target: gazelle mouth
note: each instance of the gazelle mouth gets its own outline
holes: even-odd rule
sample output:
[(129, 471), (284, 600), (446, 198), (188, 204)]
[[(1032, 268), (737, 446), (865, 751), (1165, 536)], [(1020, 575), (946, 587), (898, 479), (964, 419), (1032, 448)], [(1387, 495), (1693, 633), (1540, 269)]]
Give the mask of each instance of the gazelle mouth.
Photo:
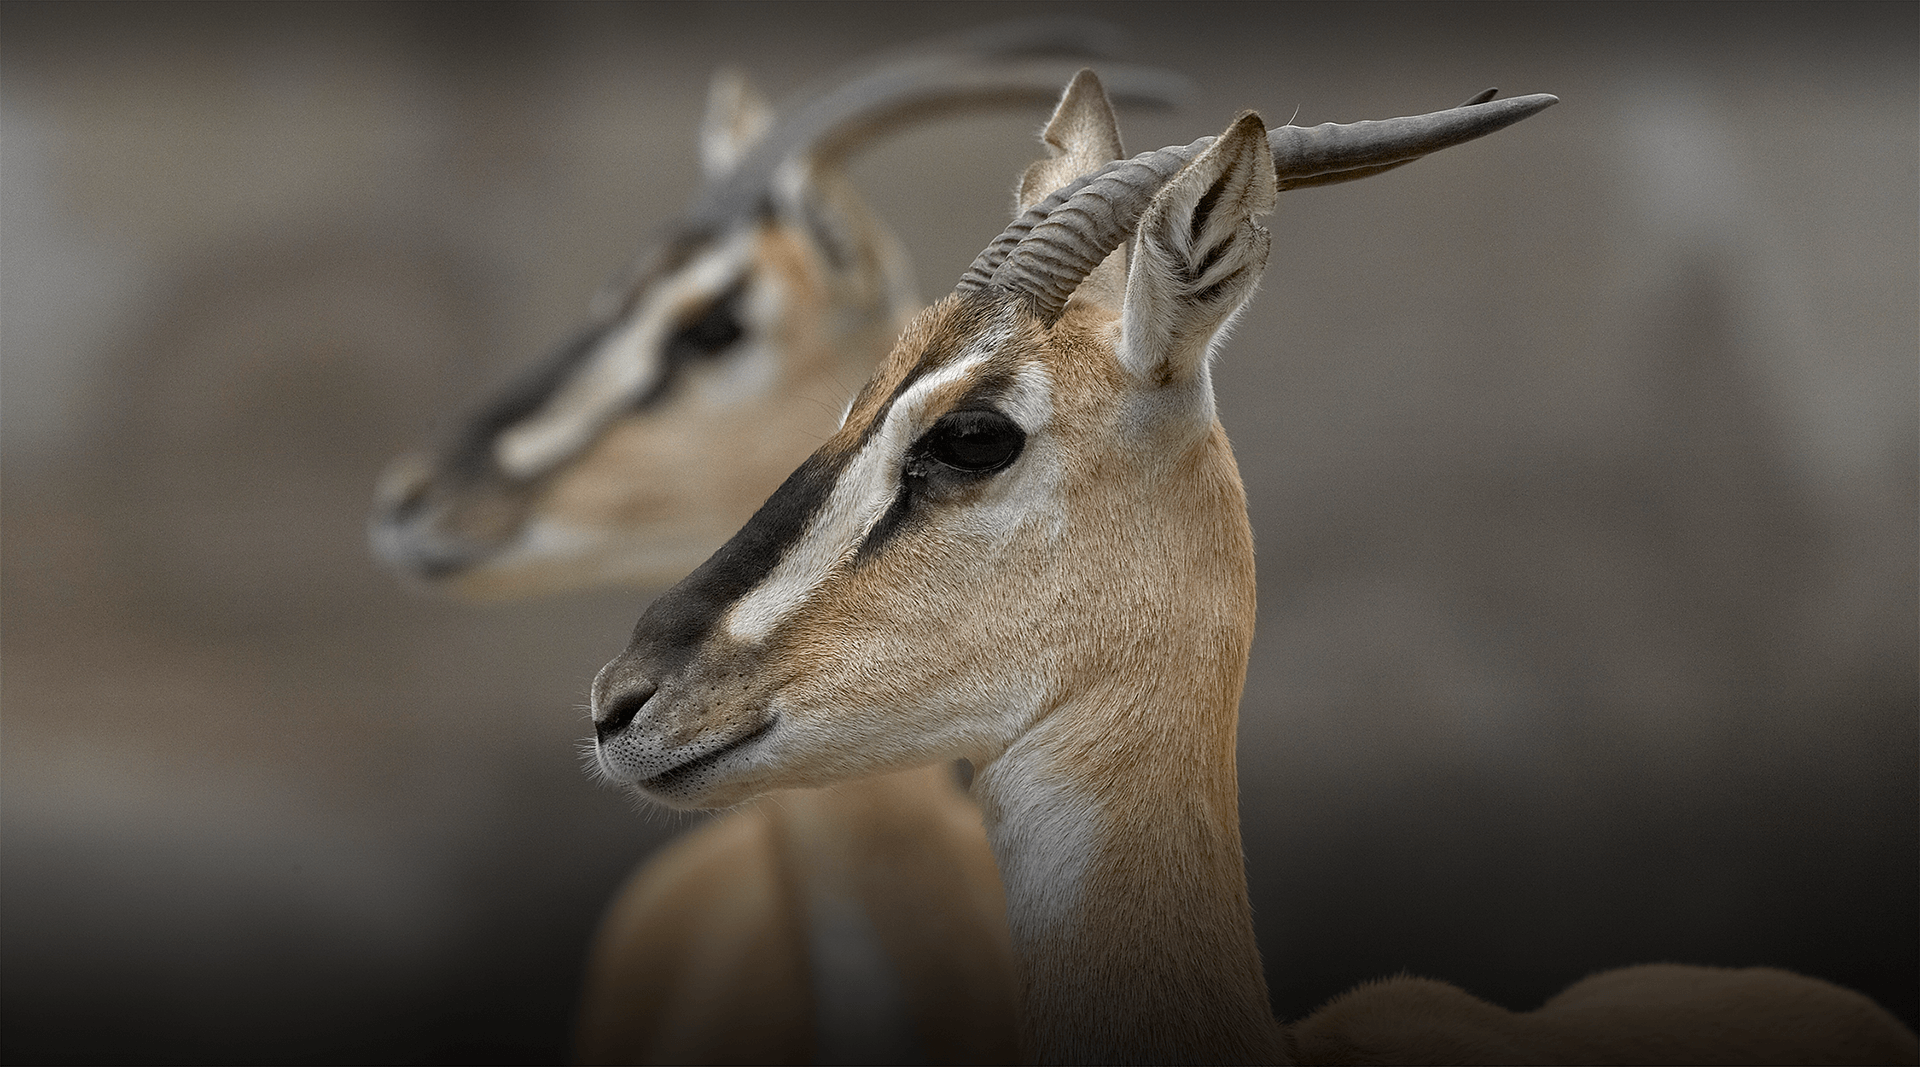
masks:
[(427, 519), (395, 513), (376, 513), (368, 521), (369, 539), (375, 556), (388, 569), (408, 579), (435, 585), (466, 571), (485, 558), (490, 549), (442, 532)]
[(722, 760), (753, 745), (768, 734), (779, 721), (779, 714), (774, 714), (764, 722), (739, 737), (719, 748), (636, 783), (639, 788), (654, 792), (671, 795), (681, 791), (681, 787), (716, 765)]

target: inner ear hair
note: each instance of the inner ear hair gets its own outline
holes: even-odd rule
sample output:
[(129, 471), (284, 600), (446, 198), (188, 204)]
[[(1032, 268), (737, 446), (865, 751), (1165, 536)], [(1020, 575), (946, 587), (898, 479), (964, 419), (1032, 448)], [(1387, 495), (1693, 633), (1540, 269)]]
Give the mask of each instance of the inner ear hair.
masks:
[(1125, 290), (1119, 360), (1137, 377), (1160, 387), (1199, 377), (1213, 341), (1253, 292), (1266, 261), (1271, 236), (1254, 219), (1271, 211), (1278, 193), (1266, 128), (1258, 116), (1248, 111), (1156, 195), (1141, 219)]

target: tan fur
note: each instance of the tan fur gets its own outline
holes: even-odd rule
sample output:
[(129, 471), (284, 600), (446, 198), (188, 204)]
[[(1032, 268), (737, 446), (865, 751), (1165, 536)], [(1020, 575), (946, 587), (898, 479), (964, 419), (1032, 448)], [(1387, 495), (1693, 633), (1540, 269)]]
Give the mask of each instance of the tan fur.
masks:
[[(792, 993), (807, 988), (802, 930), (779, 919), (793, 910), (789, 890), (779, 877), (771, 801), (753, 810), (718, 818), (682, 836), (635, 871), (616, 896), (597, 931), (587, 965), (575, 1049), (582, 1063), (806, 1062), (812, 1043), (811, 1000)], [(741, 1001), (755, 1005), (753, 1012), (738, 1011)]]
[(1007, 1063), (1017, 1057), (1016, 991), (1010, 979), (1011, 948), (1004, 925), (1005, 902), (998, 874), (984, 840), (978, 808), (954, 785), (947, 767), (939, 766), (878, 777), (856, 789), (836, 788), (783, 794), (778, 818), (785, 828), (783, 860), (803, 882), (836, 884), (861, 904), (898, 972), (921, 1052), (932, 1063)]
[[(621, 410), (538, 478), (476, 476), (442, 453), (403, 456), (389, 467), (377, 492), (375, 541), (392, 566), (465, 599), (500, 600), (615, 583), (658, 588), (697, 565), (754, 510), (799, 459), (833, 431), (848, 388), (865, 378), (918, 303), (906, 255), (838, 169), (803, 165), (781, 189), (779, 208), (767, 219), (744, 220), (750, 299), (741, 311), (749, 342), (760, 353), (689, 368), (679, 387), (643, 411)], [(765, 132), (770, 116), (756, 91), (735, 73), (717, 75), (701, 139), (707, 172), (721, 175)], [(684, 262), (627, 280), (604, 305), (612, 316), (646, 304), (672, 322), (692, 318), (718, 294), (683, 282)], [(422, 568), (416, 542), (457, 546), (467, 562), (448, 574)], [(800, 221), (803, 200), (807, 219), (826, 220), (833, 230), (834, 252), (822, 248), (815, 227)], [(414, 517), (394, 522), (404, 507)]]
[[(1050, 372), (1055, 420), (1028, 442), (1027, 470), (1057, 461), (1066, 497), (1015, 530), (992, 535), (967, 524), (931, 524), (855, 571), (839, 572), (765, 649), (715, 648), (702, 666), (698, 716), (648, 723), (683, 743), (706, 731), (739, 732), (749, 709), (777, 703), (794, 740), (770, 764), (748, 768), (700, 801), (723, 804), (758, 791), (959, 755), (987, 764), (978, 785), (1004, 875), (1009, 766), (1032, 763), (1084, 790), (1098, 849), (1081, 918), (1064, 927), (1024, 929), (1018, 908), (1011, 916), (1021, 958), (1027, 1049), (1043, 1058), (1270, 1060), (1280, 1055), (1247, 911), (1232, 764), (1237, 693), (1244, 677), (1253, 617), (1252, 547), (1244, 499), (1224, 436), (1214, 419), (1152, 418), (1165, 396), (1115, 365), (1111, 310), (1080, 302), (1051, 330), (1024, 316), (985, 318), (949, 299), (911, 327), (825, 451), (855, 453), (865, 429), (921, 359), (951, 363), (983, 328), (1011, 331), (977, 378), (1038, 361)], [(1000, 712), (1005, 704), (1027, 709), (1016, 722), (980, 722), (955, 736), (955, 715)], [(920, 421), (931, 422), (959, 396), (955, 388), (934, 395)], [(596, 704), (621, 675), (617, 661), (596, 685)], [(1265, 256), (1264, 242), (1243, 243), (1242, 254)], [(920, 737), (941, 737), (941, 749), (921, 748)], [(1031, 650), (1009, 662), (1007, 649)]]
[[(468, 486), (448, 508), (449, 532), (483, 543), (504, 543), (509, 549), (443, 581), (448, 590), (469, 599), (496, 600), (604, 584), (660, 585), (694, 567), (747, 518), (800, 457), (833, 431), (847, 387), (869, 373), (876, 353), (898, 332), (900, 317), (891, 305), (895, 283), (870, 271), (856, 281), (830, 275), (806, 239), (779, 225), (767, 224), (754, 237), (755, 275), (778, 280), (779, 304), (766, 315), (764, 344), (773, 352), (771, 382), (746, 395), (711, 386), (714, 369), (697, 367), (664, 406), (622, 417), (603, 430), (589, 446), (535, 486)], [(540, 521), (562, 527), (573, 540), (563, 552), (516, 552), (510, 546)]]
[(824, 790), (782, 792), (692, 830), (635, 871), (616, 896), (594, 937), (584, 985), (575, 1046), (582, 1063), (817, 1063), (814, 1002), (804, 921), (810, 893), (845, 891), (865, 909), (898, 971), (920, 1050), (931, 1063), (1004, 1063), (1016, 1059), (1015, 1006), (1000, 880), (981, 833), (978, 811), (938, 768), (927, 768)]
[[(601, 749), (602, 767), (643, 787), (653, 771), (621, 764), (621, 752), (645, 752), (653, 769), (752, 736), (659, 798), (684, 806), (735, 803), (760, 791), (960, 755), (982, 764), (976, 786), (1005, 885), (1020, 971), (1025, 1053), (1045, 1062), (1362, 1062), (1912, 1062), (1914, 1035), (1866, 999), (1810, 978), (1761, 969), (1736, 971), (1662, 965), (1612, 971), (1578, 983), (1537, 1011), (1515, 1015), (1440, 982), (1403, 978), (1361, 987), (1287, 1032), (1270, 1017), (1248, 909), (1238, 827), (1234, 732), (1253, 626), (1253, 555), (1244, 494), (1213, 405), (1205, 357), (1216, 335), (1252, 291), (1268, 241), (1251, 219), (1273, 201), (1264, 128), (1243, 117), (1159, 193), (1141, 220), (1122, 307), (1092, 293), (1049, 325), (1016, 304), (949, 298), (921, 315), (861, 395), (847, 424), (820, 452), (843, 463), (881, 462), (871, 450), (888, 420), (912, 419), (891, 436), (915, 441), (975, 383), (1042, 369), (1051, 386), (1046, 420), (1029, 428), (1018, 460), (925, 506), (907, 531), (856, 564), (851, 548), (759, 644), (712, 636), (684, 663), (656, 658), (644, 618), (630, 649), (601, 672), (593, 691), (597, 719), (638, 687), (653, 695), (619, 731), (625, 749)], [(922, 408), (904, 414), (887, 406), (918, 375), (950, 367), (984, 343), (990, 355), (961, 380), (918, 394)]]
[[(783, 313), (775, 318), (770, 344), (778, 354), (778, 379), (753, 397), (715, 396), (702, 390), (697, 369), (671, 411), (635, 415), (613, 424), (585, 451), (556, 473), (531, 507), (538, 516), (594, 538), (594, 550), (488, 574), (484, 568), (459, 582), (463, 594), (496, 597), (520, 587), (543, 590), (575, 584), (647, 581), (663, 572), (681, 573), (697, 564), (747, 518), (800, 457), (832, 431), (847, 383), (868, 372), (882, 337), (895, 331), (891, 319), (874, 321), (852, 335), (830, 320), (844, 301), (810, 274), (807, 248), (790, 234), (771, 227), (759, 236), (755, 261), (787, 280)], [(822, 337), (834, 337), (836, 346), (822, 346)]]

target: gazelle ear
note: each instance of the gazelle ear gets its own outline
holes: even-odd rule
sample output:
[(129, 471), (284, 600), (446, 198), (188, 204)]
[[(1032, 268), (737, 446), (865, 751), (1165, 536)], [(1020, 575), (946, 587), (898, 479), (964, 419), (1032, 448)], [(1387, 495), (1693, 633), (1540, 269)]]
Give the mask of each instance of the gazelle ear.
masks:
[(1251, 112), (1242, 115), (1203, 152), (1157, 193), (1139, 223), (1125, 290), (1117, 358), (1137, 378), (1158, 388), (1202, 379), (1211, 345), (1253, 293), (1267, 258), (1271, 235), (1253, 220), (1272, 211), (1277, 194), (1274, 166), (1265, 128), (1258, 116)]
[(824, 266), (835, 275), (858, 274), (872, 247), (887, 232), (862, 203), (848, 179), (834, 165), (822, 164), (803, 156), (789, 160), (775, 174), (769, 189), (769, 203), (776, 217), (790, 228), (788, 232), (805, 235), (819, 254)]
[[(1067, 86), (1041, 138), (1050, 156), (1031, 164), (1021, 178), (1016, 214), (1045, 198), (1051, 191), (1124, 156), (1120, 132), (1109, 99), (1093, 70), (1081, 69)], [(1124, 244), (1093, 270), (1075, 293), (1074, 299), (1095, 302), (1110, 308), (1118, 307), (1126, 272), (1126, 252)]]
[(1082, 69), (1070, 82), (1040, 138), (1050, 156), (1029, 166), (1022, 177), (1018, 194), (1018, 209), (1025, 210), (1057, 188), (1112, 161), (1123, 157), (1121, 138), (1111, 105), (1099, 80), (1092, 70)]
[(703, 174), (709, 180), (721, 178), (732, 172), (741, 160), (772, 126), (774, 114), (766, 100), (738, 69), (722, 68), (714, 74), (709, 90), (707, 108), (700, 132), (700, 155)]

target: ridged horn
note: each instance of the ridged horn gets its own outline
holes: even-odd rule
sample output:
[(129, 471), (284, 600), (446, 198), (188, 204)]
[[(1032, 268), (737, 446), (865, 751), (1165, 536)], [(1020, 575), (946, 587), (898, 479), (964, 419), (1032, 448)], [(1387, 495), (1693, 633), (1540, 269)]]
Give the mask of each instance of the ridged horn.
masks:
[[(1058, 190), (1025, 212), (977, 257), (955, 289), (962, 293), (998, 288), (1023, 296), (1035, 313), (1048, 322), (1056, 321), (1072, 293), (1094, 267), (1129, 238), (1153, 195), (1213, 142), (1211, 135), (1186, 146), (1169, 147), (1113, 163)], [(1344, 124), (1328, 123), (1309, 128), (1285, 126), (1269, 130), (1280, 191), (1355, 180), (1407, 164), (1425, 155), (1502, 129), (1558, 102), (1558, 98), (1544, 93), (1495, 101), (1489, 89), (1456, 108), (1420, 116)]]

